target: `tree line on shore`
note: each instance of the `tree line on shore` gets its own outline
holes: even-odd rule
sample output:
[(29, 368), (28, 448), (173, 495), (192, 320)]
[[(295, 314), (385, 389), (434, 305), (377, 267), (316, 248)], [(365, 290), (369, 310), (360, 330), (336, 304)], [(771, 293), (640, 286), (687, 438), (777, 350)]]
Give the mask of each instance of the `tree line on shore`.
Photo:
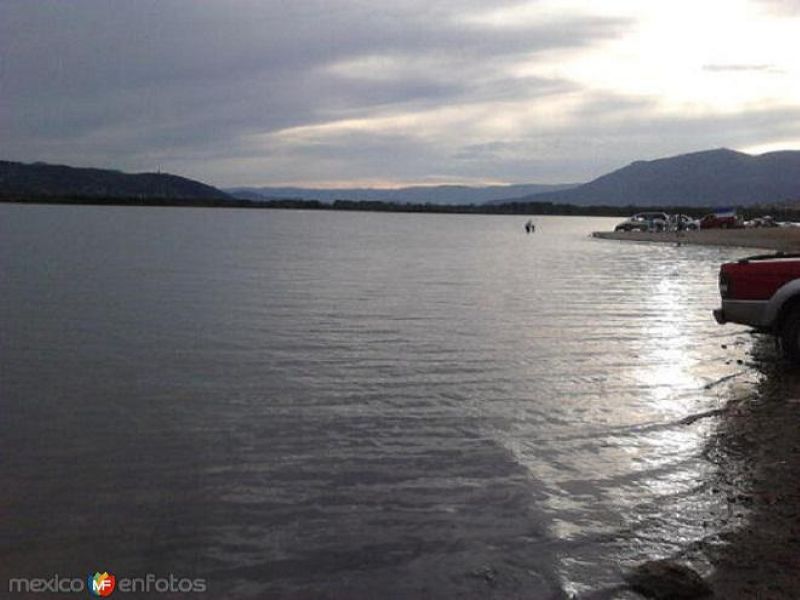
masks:
[[(142, 206), (198, 207), (343, 211), (396, 212), (407, 213), (537, 215), (626, 217), (638, 212), (665, 212), (670, 214), (681, 213), (697, 218), (714, 211), (712, 207), (666, 206), (642, 206), (638, 205), (616, 206), (601, 205), (586, 206), (548, 202), (513, 202), (487, 205), (444, 205), (427, 203), (421, 204), (371, 201), (336, 200), (329, 204), (317, 200), (289, 199), (262, 200), (197, 198), (184, 199), (144, 197), (115, 197), (109, 198), (78, 196), (30, 196), (8, 195), (0, 197), (0, 202), (27, 204)], [(736, 207), (738, 213), (746, 220), (768, 214), (778, 221), (800, 221), (800, 207), (767, 205), (755, 205), (744, 207)]]

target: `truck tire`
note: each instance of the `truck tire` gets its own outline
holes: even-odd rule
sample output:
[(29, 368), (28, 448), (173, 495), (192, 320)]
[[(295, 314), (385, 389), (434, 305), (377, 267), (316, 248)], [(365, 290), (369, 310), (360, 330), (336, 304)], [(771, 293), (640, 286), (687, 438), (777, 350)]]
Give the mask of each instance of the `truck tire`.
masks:
[(786, 357), (794, 363), (800, 363), (800, 306), (795, 306), (786, 317), (783, 321), (779, 333), (781, 341), (781, 347)]

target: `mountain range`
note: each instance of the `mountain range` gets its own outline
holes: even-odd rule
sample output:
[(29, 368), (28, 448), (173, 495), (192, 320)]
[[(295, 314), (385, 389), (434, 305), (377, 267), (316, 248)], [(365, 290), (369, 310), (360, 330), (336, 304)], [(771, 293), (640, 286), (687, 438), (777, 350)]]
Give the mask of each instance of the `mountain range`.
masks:
[(726, 149), (716, 149), (654, 160), (638, 161), (586, 183), (551, 185), (529, 184), (477, 187), (451, 185), (433, 186), (415, 186), (396, 189), (319, 189), (288, 187), (235, 188), (224, 191), (197, 181), (165, 173), (128, 174), (111, 170), (79, 168), (41, 163), (26, 164), (0, 160), (0, 197), (47, 197), (210, 200), (220, 204), (257, 203), (279, 199), (314, 200), (327, 203), (337, 200), (370, 201), (405, 204), (470, 205), (542, 202), (583, 206), (703, 206), (795, 205), (800, 203), (800, 151), (785, 151), (753, 155)]
[(41, 163), (25, 164), (16, 162), (0, 161), (0, 196), (10, 196), (14, 195), (42, 197), (55, 196), (126, 198), (197, 199), (229, 199), (227, 195), (218, 189), (200, 182), (170, 174), (154, 173), (128, 174), (111, 170), (88, 168), (79, 168)]
[(224, 189), (233, 197), (248, 200), (262, 200), (291, 199), (314, 200), (329, 203), (336, 200), (371, 201), (398, 203), (453, 205), (464, 204), (479, 204), (511, 198), (567, 189), (579, 184), (518, 184), (516, 185), (474, 186), (452, 185), (424, 186), (414, 186), (392, 189), (366, 188), (334, 189), (323, 189), (292, 187), (244, 187)]
[(529, 195), (514, 199), (515, 202), (548, 202), (577, 205), (642, 206), (744, 206), (758, 204), (773, 204), (800, 200), (800, 151), (784, 151), (753, 155), (726, 149), (716, 149), (649, 161), (638, 161), (579, 186), (570, 189)]

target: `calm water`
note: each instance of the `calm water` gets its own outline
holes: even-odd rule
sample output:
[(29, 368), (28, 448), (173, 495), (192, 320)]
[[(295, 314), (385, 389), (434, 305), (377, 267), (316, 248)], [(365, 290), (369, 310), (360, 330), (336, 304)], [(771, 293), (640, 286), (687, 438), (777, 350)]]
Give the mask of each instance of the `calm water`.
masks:
[(589, 238), (591, 230), (607, 229), (619, 219), (536, 217), (537, 233), (525, 236), (522, 217), (0, 205), (0, 586), (9, 577), (79, 576), (105, 569), (119, 577), (152, 574), (207, 578), (213, 598), (551, 598), (602, 593), (620, 583), (620, 569), (643, 559), (669, 555), (707, 534), (717, 499), (705, 489), (715, 470), (703, 453), (716, 419), (691, 417), (720, 407), (760, 375), (746, 363), (753, 343), (741, 327), (715, 325), (709, 311), (719, 303), (715, 279), (720, 262), (749, 253), (745, 250), (616, 243)]

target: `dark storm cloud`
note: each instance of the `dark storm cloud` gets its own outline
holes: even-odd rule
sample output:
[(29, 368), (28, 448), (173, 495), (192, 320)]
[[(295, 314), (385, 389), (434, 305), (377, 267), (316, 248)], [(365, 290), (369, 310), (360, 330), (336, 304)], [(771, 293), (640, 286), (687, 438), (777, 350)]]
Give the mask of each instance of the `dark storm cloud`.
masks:
[[(151, 168), (150, 157), (246, 156), (240, 137), (368, 114), (375, 109), (420, 107), (484, 101), (495, 98), (552, 93), (566, 84), (555, 81), (504, 77), (499, 68), (548, 49), (585, 46), (619, 33), (626, 24), (618, 20), (583, 17), (559, 18), (523, 27), (503, 28), (480, 25), (463, 17), (485, 10), (485, 2), (473, 0), (395, 3), (309, 0), (304, 2), (239, 0), (231, 2), (176, 0), (125, 2), (106, 0), (4, 0), (0, 5), (0, 92), (2, 99), (0, 123), (5, 158), (28, 160), (40, 159), (131, 168)], [(396, 74), (347, 69), (348, 64), (376, 57), (407, 61), (412, 67)]]

